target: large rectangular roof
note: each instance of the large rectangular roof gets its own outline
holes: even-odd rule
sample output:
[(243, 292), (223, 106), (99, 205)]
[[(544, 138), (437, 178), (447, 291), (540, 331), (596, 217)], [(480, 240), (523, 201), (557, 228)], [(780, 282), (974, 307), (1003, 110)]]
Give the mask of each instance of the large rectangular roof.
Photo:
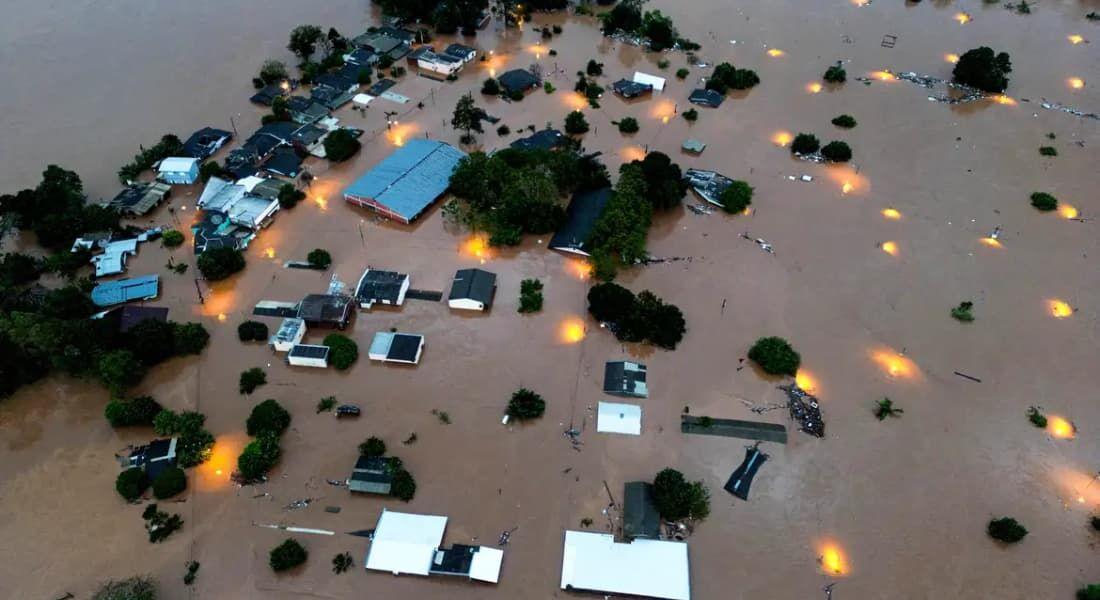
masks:
[(383, 509), (376, 528), (365, 562), (365, 568), (399, 574), (414, 574), (428, 576), (437, 549), (442, 541), (448, 517), (397, 512)]
[(566, 530), (562, 565), (561, 588), (632, 595), (673, 600), (690, 600), (690, 577), (687, 545), (681, 542), (646, 540), (639, 539), (629, 544), (615, 543), (613, 535)]
[(139, 277), (110, 281), (99, 284), (91, 292), (91, 298), (97, 306), (108, 306), (140, 299), (150, 299), (156, 297), (159, 292), (159, 275), (147, 275)]
[(345, 190), (345, 196), (373, 200), (409, 221), (414, 219), (447, 190), (451, 175), (465, 153), (440, 141), (415, 139), (409, 141), (366, 173)]
[(597, 432), (616, 433), (634, 435), (641, 435), (641, 420), (642, 412), (640, 406), (628, 404), (604, 402), (598, 402)]
[(574, 194), (567, 209), (567, 220), (552, 237), (548, 247), (552, 249), (580, 254), (589, 255), (587, 243), (596, 223), (605, 210), (611, 198), (612, 189), (608, 187)]

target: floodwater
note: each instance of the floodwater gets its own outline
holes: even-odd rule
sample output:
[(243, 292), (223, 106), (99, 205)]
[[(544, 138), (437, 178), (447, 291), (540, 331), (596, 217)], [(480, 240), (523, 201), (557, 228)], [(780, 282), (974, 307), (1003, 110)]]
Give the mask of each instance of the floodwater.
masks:
[[(1027, 203), (1031, 191), (1049, 191), (1091, 219), (1097, 212), (1098, 123), (1038, 107), (1040, 97), (1093, 112), (1100, 110), (1100, 59), (1094, 43), (1071, 44), (1071, 35), (1100, 38), (1084, 16), (1096, 2), (1042, 3), (1028, 16), (978, 2), (873, 3), (780, 1), (741, 7), (713, 0), (653, 2), (704, 48), (701, 59), (757, 69), (762, 85), (687, 123), (677, 116), (702, 68), (681, 83), (671, 76), (685, 59), (672, 53), (665, 93), (630, 105), (608, 94), (588, 115), (587, 150), (602, 152), (609, 168), (658, 148), (685, 167), (713, 168), (756, 187), (752, 216), (699, 216), (682, 209), (657, 219), (649, 246), (654, 256), (691, 258), (624, 272), (623, 285), (650, 290), (683, 308), (690, 330), (676, 352), (622, 346), (585, 316), (586, 280), (535, 236), (516, 249), (480, 257), (464, 252), (466, 235), (446, 224), (437, 208), (412, 228), (385, 225), (341, 202), (342, 187), (411, 136), (458, 140), (447, 124), (457, 97), (468, 91), (513, 130), (560, 122), (580, 102), (568, 91), (590, 57), (605, 62), (604, 86), (637, 70), (657, 73), (657, 57), (600, 37), (589, 18), (537, 16), (536, 24), (564, 24), (564, 34), (545, 43), (530, 29), (500, 33), (495, 23), (474, 42), (493, 59), (472, 65), (454, 85), (407, 77), (394, 90), (416, 100), (406, 106), (373, 104), (365, 118), (345, 108), (339, 117), (368, 131), (363, 152), (347, 165), (309, 165), (319, 176), (306, 203), (281, 215), (250, 247), (246, 272), (196, 294), (192, 252), (144, 246), (129, 270), (162, 273), (162, 298), (175, 320), (200, 319), (212, 332), (211, 346), (201, 357), (175, 360), (156, 368), (139, 388), (173, 409), (201, 409), (218, 440), (213, 462), (194, 471), (186, 502), (166, 506), (186, 519), (185, 528), (160, 546), (148, 545), (137, 507), (123, 504), (114, 492), (114, 451), (150, 438), (150, 430), (112, 431), (100, 416), (108, 394), (94, 384), (53, 377), (0, 403), (0, 536), (0, 597), (84, 597), (101, 581), (145, 572), (160, 578), (164, 598), (280, 598), (325, 597), (514, 598), (568, 597), (558, 586), (563, 531), (590, 517), (593, 529), (607, 529), (605, 481), (617, 501), (623, 484), (673, 465), (712, 490), (712, 513), (689, 538), (694, 598), (809, 598), (833, 581), (837, 598), (1063, 598), (1100, 576), (1087, 517), (1100, 509), (1100, 484), (1092, 485), (1100, 441), (1088, 432), (1100, 419), (1094, 391), (1097, 332), (1096, 224), (1036, 213)], [(9, 84), (1, 98), (0, 188), (31, 186), (50, 161), (78, 170), (95, 198), (114, 194), (116, 168), (163, 133), (231, 123), (247, 136), (262, 112), (248, 103), (249, 78), (265, 57), (285, 57), (286, 32), (305, 21), (355, 34), (372, 20), (367, 2), (261, 3), (17, 2), (0, 28), (0, 73)], [(351, 284), (367, 265), (409, 272), (416, 288), (446, 290), (454, 269), (483, 263), (500, 277), (492, 313), (468, 317), (424, 301), (358, 315), (350, 332), (364, 350), (374, 332), (394, 327), (427, 336), (423, 363), (417, 368), (383, 367), (362, 358), (349, 373), (288, 368), (265, 347), (238, 343), (234, 329), (258, 299), (291, 300), (326, 288), (331, 274), (282, 269), (317, 246), (331, 250), (334, 275)], [(720, 488), (741, 457), (744, 441), (679, 434), (680, 412), (788, 423), (781, 410), (755, 415), (748, 406), (781, 402), (776, 383), (736, 364), (760, 335), (781, 335), (795, 343), (822, 402), (828, 433), (823, 441), (792, 431), (788, 445), (763, 444), (770, 456), (746, 504)], [(382, 507), (450, 516), (445, 542), (495, 544), (500, 532), (514, 528), (498, 586), (363, 572), (366, 541), (344, 533), (373, 527)], [(853, 78), (886, 69), (949, 76), (946, 57), (985, 43), (1011, 53), (1015, 70), (1008, 93), (1017, 104), (982, 102), (955, 108), (929, 101), (928, 91), (901, 80), (857, 83)], [(284, 457), (267, 485), (237, 489), (229, 480), (251, 405), (270, 396), (290, 408), (295, 420), (283, 439)], [(595, 434), (593, 421), (605, 359), (640, 356), (651, 370), (641, 437)], [(411, 504), (355, 497), (324, 482), (346, 477), (360, 440), (380, 435), (417, 478), (419, 490)], [(537, 63), (559, 91), (510, 104), (475, 93), (487, 74)], [(856, 155), (851, 167), (828, 167), (795, 161), (773, 138), (802, 131), (849, 141)], [(312, 556), (301, 570), (277, 577), (266, 566), (268, 550), (286, 536), (260, 523), (331, 529), (336, 536), (299, 535)], [(548, 413), (534, 424), (503, 427), (499, 419), (509, 394), (523, 385), (548, 399)], [(985, 537), (985, 522), (1003, 514), (1018, 518), (1032, 532), (1021, 544), (1004, 549)], [(1076, 439), (1056, 439), (1025, 420), (1031, 404), (1075, 423)], [(527, 276), (545, 282), (545, 310), (531, 317), (517, 315), (519, 281)], [(187, 225), (197, 190), (184, 190), (147, 221)], [(312, 409), (327, 394), (365, 409), (361, 419), (341, 422)], [(238, 372), (255, 365), (267, 369), (269, 382), (250, 398), (236, 394)], [(834, 60), (845, 60), (849, 83), (808, 90)], [(880, 423), (870, 411), (886, 395), (906, 412)], [(351, 551), (358, 567), (340, 577), (330, 573), (330, 557)], [(974, 301), (975, 323), (957, 324), (948, 311), (962, 300)], [(622, 137), (611, 123), (627, 114), (640, 120), (641, 132)], [(681, 155), (678, 145), (689, 136), (709, 144), (701, 157)], [(587, 326), (583, 340), (563, 338), (562, 324), (579, 317)], [(180, 583), (188, 559), (203, 564), (193, 589)], [(186, 276), (166, 272), (167, 256), (193, 265)], [(839, 131), (828, 120), (844, 112), (860, 126)], [(745, 232), (775, 245), (771, 256), (739, 236)], [(579, 453), (561, 433), (570, 425), (582, 430)], [(1052, 299), (1077, 309), (1063, 319), (1051, 314)], [(486, 149), (510, 142), (489, 131), (479, 137)], [(386, 132), (383, 110), (400, 110), (399, 125)], [(300, 498), (316, 498), (310, 508), (288, 511), (282, 507)], [(1058, 158), (1039, 157), (1040, 145), (1056, 145)], [(1002, 226), (999, 247), (980, 241)], [(431, 410), (447, 411), (452, 424), (441, 424)], [(898, 36), (894, 49), (881, 46), (883, 35)]]

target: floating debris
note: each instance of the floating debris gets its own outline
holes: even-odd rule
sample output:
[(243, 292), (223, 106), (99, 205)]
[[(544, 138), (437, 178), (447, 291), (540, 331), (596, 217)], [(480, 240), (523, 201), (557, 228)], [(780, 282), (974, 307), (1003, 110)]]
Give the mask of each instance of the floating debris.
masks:
[(772, 245), (761, 238), (754, 238), (749, 235), (747, 231), (741, 234), (742, 238), (753, 242), (757, 244), (761, 249), (770, 254), (774, 254), (774, 249)]
[(787, 393), (789, 401), (788, 405), (792, 420), (799, 423), (801, 431), (817, 437), (824, 437), (824, 424), (819, 404), (815, 396), (804, 391), (796, 383), (777, 387)]
[(732, 185), (733, 180), (714, 171), (691, 169), (687, 169), (684, 176), (696, 194), (709, 203), (718, 206), (722, 206), (720, 199), (721, 193)]

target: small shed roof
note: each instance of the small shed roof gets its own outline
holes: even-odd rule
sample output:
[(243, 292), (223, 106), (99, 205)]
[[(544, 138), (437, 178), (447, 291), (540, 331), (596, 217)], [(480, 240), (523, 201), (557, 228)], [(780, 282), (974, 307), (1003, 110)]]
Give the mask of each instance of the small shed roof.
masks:
[(656, 91), (660, 92), (664, 89), (666, 80), (664, 78), (641, 72), (635, 72), (633, 78), (633, 82), (651, 86)]
[(413, 334), (395, 333), (387, 357), (387, 359), (406, 362), (417, 362), (420, 352), (420, 348), (423, 342), (423, 336)]
[(365, 562), (366, 569), (402, 574), (428, 575), (434, 558), (435, 552), (442, 540), (448, 517), (405, 513), (383, 509), (375, 530)]
[(634, 435), (641, 435), (641, 419), (642, 411), (640, 406), (629, 404), (598, 402), (598, 410), (597, 431), (601, 432)]
[(449, 300), (468, 299), (482, 303), (487, 308), (491, 306), (496, 287), (496, 274), (484, 270), (475, 268), (458, 270), (453, 281)]
[(279, 328), (271, 341), (278, 342), (291, 342), (299, 338), (298, 335), (306, 326), (304, 320), (299, 318), (285, 318), (281, 323)]
[(449, 187), (450, 177), (465, 153), (445, 143), (433, 140), (415, 139), (407, 142), (349, 186), (345, 191), (345, 196), (373, 200), (409, 221), (417, 217)]
[(632, 595), (673, 600), (690, 600), (690, 578), (687, 543), (638, 539), (630, 543), (615, 543), (613, 535), (566, 530), (562, 565), (561, 588)]
[(105, 282), (98, 285), (91, 291), (91, 299), (97, 306), (107, 306), (123, 303), (134, 300), (155, 298), (159, 292), (159, 276), (154, 274)]
[(645, 365), (629, 361), (608, 361), (605, 366), (604, 392), (610, 394), (640, 397), (647, 397), (648, 393), (646, 381), (647, 369)]
[(629, 541), (637, 538), (658, 539), (660, 532), (660, 516), (652, 498), (652, 488), (650, 482), (640, 481), (624, 483), (623, 526), (623, 535)]

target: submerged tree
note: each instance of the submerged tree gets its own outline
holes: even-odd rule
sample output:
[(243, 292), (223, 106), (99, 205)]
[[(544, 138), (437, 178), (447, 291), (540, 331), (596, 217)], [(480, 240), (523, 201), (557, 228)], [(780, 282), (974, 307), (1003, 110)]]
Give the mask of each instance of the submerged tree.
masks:
[(670, 468), (666, 468), (658, 473), (654, 480), (652, 491), (653, 501), (661, 517), (668, 521), (677, 521), (685, 519), (700, 520), (705, 519), (709, 514), (709, 492), (701, 481), (693, 482), (688, 482), (681, 472)]
[(785, 339), (778, 337), (763, 337), (756, 341), (748, 353), (748, 358), (756, 363), (767, 373), (773, 375), (786, 375), (795, 376), (801, 361), (800, 356)]
[(545, 411), (546, 404), (543, 398), (538, 394), (526, 388), (521, 388), (514, 392), (508, 404), (507, 413), (510, 417), (520, 420), (528, 420), (540, 417)]
[(888, 417), (899, 417), (905, 411), (894, 406), (893, 401), (887, 397), (878, 401), (874, 410), (874, 415), (879, 421), (883, 421)]
[(476, 139), (471, 132), (483, 133), (483, 129), (481, 123), (484, 111), (476, 106), (472, 94), (468, 93), (460, 98), (456, 105), (451, 122), (452, 126), (456, 129), (465, 132), (461, 138), (462, 143), (467, 144), (475, 143)]
[(1007, 75), (1012, 71), (1010, 57), (1006, 52), (996, 53), (990, 48), (985, 46), (969, 50), (960, 57), (953, 70), (953, 78), (955, 82), (973, 87), (986, 92), (999, 93), (1005, 90), (1009, 82)]
[(754, 188), (746, 182), (738, 180), (734, 180), (730, 186), (723, 190), (719, 196), (719, 200), (724, 210), (729, 213), (738, 213), (742, 212), (751, 204), (754, 193)]
[(282, 543), (271, 550), (269, 556), (269, 564), (272, 570), (276, 572), (280, 572), (291, 569), (304, 563), (308, 557), (308, 552), (299, 542), (292, 538), (288, 538)]
[(322, 38), (324, 34), (319, 26), (311, 25), (301, 25), (296, 27), (291, 31), (289, 41), (287, 48), (296, 55), (303, 61), (307, 61), (315, 51), (318, 43)]
[(998, 519), (994, 519), (989, 522), (987, 526), (987, 534), (994, 539), (1002, 542), (1008, 544), (1019, 542), (1029, 533), (1027, 529), (1013, 518), (1007, 517), (1003, 517)]

